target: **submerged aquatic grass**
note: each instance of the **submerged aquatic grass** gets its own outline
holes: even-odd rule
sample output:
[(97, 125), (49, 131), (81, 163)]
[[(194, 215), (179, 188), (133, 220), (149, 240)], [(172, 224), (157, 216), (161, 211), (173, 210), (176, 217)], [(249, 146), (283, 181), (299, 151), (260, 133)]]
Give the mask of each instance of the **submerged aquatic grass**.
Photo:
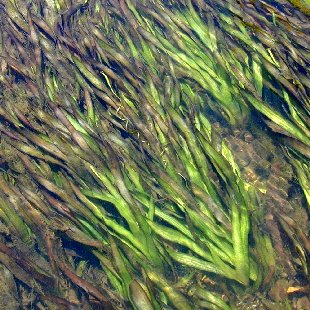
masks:
[[(273, 20), (262, 19), (254, 6), (243, 7), (223, 1), (82, 1), (73, 5), (66, 1), (18, 6), (18, 2), (1, 3), (4, 17), (1, 51), (1, 86), (6, 92), (1, 101), (1, 138), (13, 148), (17, 159), (24, 167), (23, 171), (6, 171), (0, 182), (0, 217), (12, 234), (23, 241), (29, 238), (37, 244), (55, 273), (62, 271), (61, 281), (68, 279), (103, 306), (121, 308), (127, 305), (135, 309), (160, 309), (168, 305), (178, 309), (191, 309), (195, 306), (212, 309), (231, 309), (230, 305), (217, 295), (220, 285), (206, 286), (199, 277), (203, 274), (238, 291), (241, 287), (254, 290), (265, 284), (275, 270), (275, 260), (270, 237), (257, 228), (263, 219), (254, 213), (260, 208), (258, 188), (244, 179), (232, 151), (216, 132), (215, 119), (235, 128), (251, 121), (254, 110), (271, 129), (278, 128), (285, 141), (293, 140), (289, 147), (291, 160), (308, 200), (307, 165), (299, 150), (309, 146), (309, 111), (308, 84), (303, 82), (308, 72), (300, 73), (295, 67), (306, 64), (307, 47), (301, 47), (294, 35), (292, 41), (300, 48), (288, 50), (283, 12), (261, 1), (261, 7), (272, 12)], [(108, 282), (102, 289), (97, 289), (98, 279), (78, 276), (80, 265), (75, 264), (73, 257), (66, 253), (60, 240), (69, 240), (82, 244), (84, 249), (96, 257)], [(305, 251), (283, 219), (282, 226), (291, 236), (306, 266)], [(73, 303), (53, 286), (51, 291), (58, 303)], [(268, 91), (278, 95), (279, 105), (269, 102), (263, 94)], [(187, 281), (186, 287), (178, 287), (183, 278), (182, 271), (197, 276)], [(50, 293), (48, 288), (42, 288), (39, 271), (35, 279), (38, 292)], [(279, 42), (275, 42), (271, 36), (275, 22), (279, 24)], [(28, 285), (28, 276), (22, 277), (16, 277)], [(303, 25), (291, 21), (294, 30)], [(24, 104), (14, 105), (22, 97)], [(280, 52), (285, 49), (289, 58)]]

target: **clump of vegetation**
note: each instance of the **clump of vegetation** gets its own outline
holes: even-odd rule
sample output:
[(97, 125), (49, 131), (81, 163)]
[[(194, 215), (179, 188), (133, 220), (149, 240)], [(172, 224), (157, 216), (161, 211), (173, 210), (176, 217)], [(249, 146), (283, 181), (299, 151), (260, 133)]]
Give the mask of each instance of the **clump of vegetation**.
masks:
[[(308, 164), (310, 142), (309, 127), (309, 63), (307, 39), (307, 18), (298, 11), (299, 21), (286, 12), (296, 10), (287, 3), (275, 6), (261, 0), (257, 6), (245, 1), (234, 4), (227, 1), (144, 1), (114, 0), (34, 2), (16, 1), (1, 2), (1, 37), (1, 85), (3, 92), (0, 104), (0, 118), (1, 146), (4, 151), (0, 158), (0, 220), (8, 230), (2, 233), (0, 243), (0, 260), (25, 287), (35, 290), (37, 304), (43, 306), (71, 307), (85, 305), (92, 307), (148, 309), (233, 309), (238, 298), (268, 284), (278, 271), (276, 267), (277, 255), (283, 268), (290, 268), (293, 276), (301, 266), (303, 277), (308, 277), (307, 256), (309, 245), (306, 235), (290, 216), (303, 199), (298, 194), (295, 203), (289, 200), (289, 181), (297, 181), (288, 162), (284, 163), (280, 172), (276, 162), (287, 157), (293, 167), (304, 195), (309, 202)], [(297, 250), (295, 263), (290, 260), (281, 241), (282, 229)], [(264, 131), (248, 132), (254, 119), (262, 121), (273, 140)], [(272, 238), (261, 226), (265, 220)], [(285, 150), (278, 156), (279, 145)], [(274, 189), (275, 182), (283, 187)]]

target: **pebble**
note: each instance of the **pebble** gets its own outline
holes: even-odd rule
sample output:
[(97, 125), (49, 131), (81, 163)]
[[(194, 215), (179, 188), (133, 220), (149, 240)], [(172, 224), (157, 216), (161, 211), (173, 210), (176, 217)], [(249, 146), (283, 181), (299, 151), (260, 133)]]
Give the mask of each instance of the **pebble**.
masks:
[(248, 142), (252, 142), (254, 139), (254, 138), (252, 134), (248, 132), (247, 131), (244, 135), (244, 141), (250, 143)]

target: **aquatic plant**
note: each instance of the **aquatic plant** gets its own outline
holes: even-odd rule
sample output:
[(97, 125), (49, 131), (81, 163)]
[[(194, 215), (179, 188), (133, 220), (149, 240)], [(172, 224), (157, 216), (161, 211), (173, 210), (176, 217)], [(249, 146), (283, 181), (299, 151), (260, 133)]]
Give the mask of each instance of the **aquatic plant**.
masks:
[[(66, 1), (43, 2), (1, 1), (4, 16), (1, 49), (1, 82), (5, 91), (0, 105), (1, 125), (1, 140), (16, 156), (15, 167), (5, 155), (4, 160), (12, 165), (1, 178), (0, 217), (15, 237), (34, 249), (35, 242), (52, 268), (47, 277), (54, 278), (59, 272), (102, 305), (121, 308), (128, 304), (137, 309), (158, 309), (170, 304), (177, 309), (192, 309), (193, 305), (213, 309), (230, 309), (218, 294), (219, 286), (204, 284), (205, 277), (224, 282), (238, 292), (241, 287), (257, 287), (272, 276), (275, 264), (270, 237), (260, 232), (256, 225), (262, 219), (253, 215), (259, 207), (256, 187), (245, 181), (230, 149), (214, 128), (214, 119), (224, 120), (232, 126), (239, 126), (250, 118), (253, 110), (259, 113), (271, 129), (283, 135), (291, 148), (305, 156), (310, 143), (308, 123), (309, 114), (308, 49), (305, 43), (300, 41), (306, 21), (297, 22), (290, 16), (284, 19), (282, 10), (262, 1), (259, 9), (251, 5), (238, 6), (226, 1), (80, 1), (72, 5)], [(70, 240), (81, 244), (100, 265), (100, 270), (108, 279), (108, 286), (98, 290), (99, 282), (87, 274), (81, 275), (85, 260), (75, 264), (71, 256), (63, 253), (61, 240)], [(37, 265), (26, 260), (26, 264), (10, 269), (17, 275), (25, 271), (31, 274)], [(300, 180), (307, 196), (304, 166), (294, 158)], [(51, 284), (54, 302), (72, 303)], [(35, 279), (38, 293), (43, 296), (41, 278), (46, 271), (38, 270)], [(289, 47), (286, 28), (288, 21), (298, 36), (292, 35)], [(17, 277), (30, 287), (29, 275)], [(261, 17), (258, 10), (265, 10), (270, 20)], [(268, 100), (274, 92), (277, 102)], [(254, 241), (249, 244), (251, 230)], [(272, 36), (277, 26), (277, 37)]]

